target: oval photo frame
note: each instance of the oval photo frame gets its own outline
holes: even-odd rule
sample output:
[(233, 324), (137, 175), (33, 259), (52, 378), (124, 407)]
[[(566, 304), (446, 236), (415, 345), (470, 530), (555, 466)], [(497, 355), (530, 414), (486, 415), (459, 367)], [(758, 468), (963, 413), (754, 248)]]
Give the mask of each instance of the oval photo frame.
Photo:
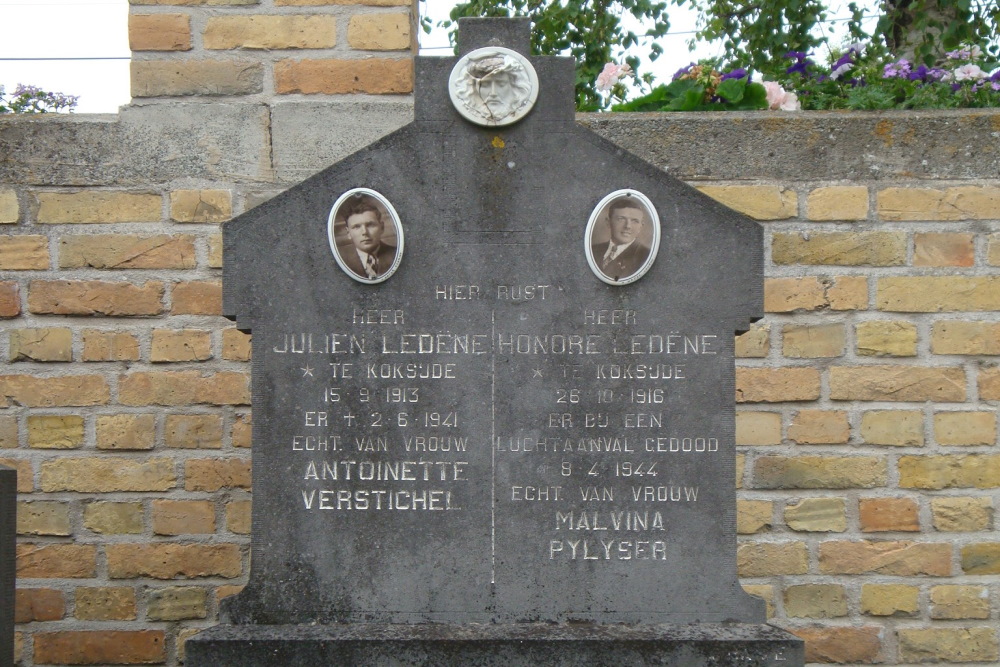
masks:
[(367, 188), (354, 188), (341, 195), (331, 208), (328, 218), (328, 239), (331, 251), (340, 268), (352, 279), (365, 284), (377, 284), (383, 282), (393, 275), (400, 265), (404, 249), (403, 229), (397, 212), (388, 200), (378, 192)]
[[(659, 217), (650, 199), (636, 190), (622, 189), (610, 193), (598, 203), (591, 215), (586, 228), (584, 243), (586, 257), (593, 272), (602, 282), (617, 286), (627, 285), (640, 279), (652, 267), (658, 252), (661, 234)], [(605, 260), (613, 240), (616, 246), (625, 245), (623, 250), (616, 249), (613, 256)], [(613, 210), (616, 216), (612, 220)]]

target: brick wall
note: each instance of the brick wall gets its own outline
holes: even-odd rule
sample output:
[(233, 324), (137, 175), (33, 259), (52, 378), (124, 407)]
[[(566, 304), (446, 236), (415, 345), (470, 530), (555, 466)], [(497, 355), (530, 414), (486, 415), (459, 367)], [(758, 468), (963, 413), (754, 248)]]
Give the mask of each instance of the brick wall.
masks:
[[(179, 664), (185, 638), (216, 621), (219, 600), (236, 591), (247, 575), (250, 489), (249, 340), (220, 315), (220, 224), (407, 120), (408, 98), (376, 94), (342, 95), (381, 67), (409, 69), (408, 52), (381, 53), (382, 45), (403, 49), (413, 31), (366, 30), (374, 25), (410, 26), (412, 7), (291, 0), (132, 1), (135, 103), (115, 116), (0, 119), (0, 462), (19, 469), (17, 645), (20, 664)], [(764, 224), (767, 238), (766, 318), (738, 342), (739, 566), (745, 587), (768, 600), (774, 622), (806, 638), (809, 661), (842, 663), (995, 662), (1000, 658), (1000, 547), (995, 510), (1000, 482), (996, 408), (1000, 397), (1000, 145), (1000, 112), (942, 112), (906, 114), (587, 115), (579, 120)]]

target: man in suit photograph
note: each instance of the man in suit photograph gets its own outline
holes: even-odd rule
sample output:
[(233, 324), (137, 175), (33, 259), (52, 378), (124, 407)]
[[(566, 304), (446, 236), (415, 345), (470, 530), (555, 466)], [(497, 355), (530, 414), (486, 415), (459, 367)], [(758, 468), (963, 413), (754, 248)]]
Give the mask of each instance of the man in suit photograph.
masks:
[(605, 276), (616, 281), (624, 280), (637, 272), (649, 258), (650, 248), (638, 238), (646, 224), (647, 213), (642, 203), (632, 197), (624, 196), (613, 201), (610, 205), (608, 215), (610, 238), (608, 242), (592, 244), (591, 248), (594, 261)]
[(341, 212), (345, 221), (348, 237), (352, 243), (338, 246), (341, 258), (349, 269), (362, 279), (375, 280), (391, 268), (395, 260), (397, 247), (382, 240), (385, 230), (385, 226), (381, 211), (372, 198), (366, 195), (359, 195), (351, 198), (343, 204)]

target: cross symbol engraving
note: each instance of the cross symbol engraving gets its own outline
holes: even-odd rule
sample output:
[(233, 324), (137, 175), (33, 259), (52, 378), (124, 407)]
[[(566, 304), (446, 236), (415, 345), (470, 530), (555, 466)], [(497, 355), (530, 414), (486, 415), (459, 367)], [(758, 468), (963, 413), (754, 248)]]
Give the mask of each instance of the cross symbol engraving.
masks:
[(533, 369), (533, 378), (538, 377), (536, 378), (541, 378), (543, 377), (541, 369), (535, 368), (537, 369)]
[(347, 419), (348, 426), (353, 426), (356, 416), (351, 413), (347, 413), (349, 414), (343, 415), (343, 416), (346, 421)]

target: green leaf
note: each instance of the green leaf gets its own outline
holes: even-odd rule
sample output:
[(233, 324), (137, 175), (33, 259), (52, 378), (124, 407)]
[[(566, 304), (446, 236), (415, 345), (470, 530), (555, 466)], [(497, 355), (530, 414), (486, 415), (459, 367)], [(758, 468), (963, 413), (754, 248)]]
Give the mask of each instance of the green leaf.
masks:
[(742, 79), (727, 79), (719, 84), (716, 89), (716, 95), (732, 103), (738, 103), (743, 99), (746, 86), (746, 82)]

